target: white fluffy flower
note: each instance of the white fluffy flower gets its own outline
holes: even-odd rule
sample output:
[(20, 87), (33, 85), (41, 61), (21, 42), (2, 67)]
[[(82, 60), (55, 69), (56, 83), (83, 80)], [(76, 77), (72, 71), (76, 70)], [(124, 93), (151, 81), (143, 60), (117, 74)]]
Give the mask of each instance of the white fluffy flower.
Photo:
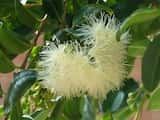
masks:
[[(124, 78), (126, 74), (124, 63), (125, 56), (126, 52), (126, 45), (121, 41), (116, 41), (116, 32), (119, 26), (116, 23), (114, 18), (111, 18), (104, 15), (99, 19), (93, 15), (88, 18), (88, 23), (81, 26), (79, 30), (79, 35), (82, 36), (85, 41), (86, 46), (90, 46), (85, 50), (79, 49), (75, 49), (74, 52), (68, 51), (67, 48), (68, 44), (58, 45), (58, 47), (53, 47), (45, 50), (41, 53), (42, 57), (42, 61), (38, 63), (42, 68), (39, 72), (40, 79), (44, 79), (43, 83), (46, 87), (54, 90), (58, 94), (56, 95), (61, 95), (66, 97), (79, 96), (85, 93), (96, 98), (104, 98), (109, 91), (120, 87)], [(123, 35), (123, 39), (127, 39), (127, 35)], [(78, 48), (78, 45), (74, 45), (75, 48)]]

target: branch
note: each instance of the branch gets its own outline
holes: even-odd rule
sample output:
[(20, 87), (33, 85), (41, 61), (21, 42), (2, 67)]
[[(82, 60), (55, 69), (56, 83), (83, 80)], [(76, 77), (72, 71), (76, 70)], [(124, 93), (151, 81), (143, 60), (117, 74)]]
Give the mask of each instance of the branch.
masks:
[(30, 55), (33, 48), (36, 44), (38, 40), (39, 36), (40, 36), (46, 22), (47, 16), (47, 15), (46, 13), (42, 19), (37, 31), (35, 33), (36, 35), (33, 41), (32, 46), (29, 50), (28, 53), (27, 53), (23, 63), (22, 64), (20, 68), (24, 69), (27, 68), (27, 62), (28, 58)]
[(143, 97), (139, 107), (138, 111), (135, 116), (134, 120), (141, 120), (143, 111), (146, 104), (147, 98), (148, 98), (146, 93)]

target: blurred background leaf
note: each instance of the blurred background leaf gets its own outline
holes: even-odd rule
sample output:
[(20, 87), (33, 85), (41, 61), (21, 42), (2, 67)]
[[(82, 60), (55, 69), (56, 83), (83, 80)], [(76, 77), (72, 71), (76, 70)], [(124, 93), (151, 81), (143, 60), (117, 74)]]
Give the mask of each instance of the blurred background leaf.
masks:
[(15, 67), (13, 63), (12, 64), (12, 60), (11, 62), (10, 60), (0, 49), (0, 72), (2, 73), (6, 73), (11, 71), (14, 70)]
[(150, 43), (144, 55), (142, 63), (142, 79), (144, 87), (150, 92), (151, 92), (158, 86), (160, 79), (160, 52), (159, 53), (160, 49), (160, 36), (158, 36), (151, 42)]
[(159, 103), (160, 95), (160, 88), (158, 88), (158, 90), (157, 88), (151, 97), (149, 101), (149, 105), (148, 106), (149, 110), (158, 110), (156, 111), (160, 110), (160, 101)]

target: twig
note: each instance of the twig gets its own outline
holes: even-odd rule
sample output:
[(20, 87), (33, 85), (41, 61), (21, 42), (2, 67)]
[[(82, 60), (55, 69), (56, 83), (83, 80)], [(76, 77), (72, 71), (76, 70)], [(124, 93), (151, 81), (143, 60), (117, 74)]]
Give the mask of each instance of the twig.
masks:
[(146, 97), (147, 99), (146, 95), (144, 95), (141, 103), (139, 107), (139, 109), (135, 116), (134, 120), (141, 120), (144, 107), (144, 106), (146, 102)]
[(33, 48), (36, 44), (39, 37), (40, 36), (44, 26), (46, 22), (47, 16), (47, 15), (46, 13), (42, 19), (37, 31), (35, 33), (36, 35), (33, 41), (32, 47), (31, 47), (27, 53), (23, 63), (22, 62), (21, 68), (24, 69), (27, 67), (27, 62), (29, 55), (30, 57), (30, 53), (31, 53)]
[(31, 4), (25, 4), (24, 7), (29, 8), (37, 6), (42, 6), (42, 3), (33, 3)]

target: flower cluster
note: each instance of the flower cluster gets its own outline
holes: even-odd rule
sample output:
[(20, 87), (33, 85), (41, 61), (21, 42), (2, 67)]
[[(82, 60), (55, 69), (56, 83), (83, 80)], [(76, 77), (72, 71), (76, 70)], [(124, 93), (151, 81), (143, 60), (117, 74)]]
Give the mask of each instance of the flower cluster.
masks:
[(120, 41), (116, 41), (116, 33), (119, 27), (119, 26), (116, 22), (114, 17), (109, 17), (105, 15), (101, 15), (101, 18), (99, 19), (94, 15), (92, 15), (87, 18), (86, 24), (81, 25), (78, 30), (78, 34), (84, 41), (85, 46), (83, 50), (78, 44), (71, 45), (74, 47), (74, 50), (70, 51), (68, 45), (69, 44), (60, 44), (56, 47), (51, 45), (49, 49), (45, 49), (41, 54), (43, 59), (38, 64), (42, 67), (39, 71), (39, 75), (41, 79), (44, 79), (43, 84), (46, 87), (52, 89), (59, 95), (64, 96), (68, 98), (74, 96), (79, 96), (85, 93), (96, 98), (104, 98), (109, 91), (120, 87), (126, 75), (124, 61), (126, 54), (126, 43), (122, 41), (128, 40), (128, 34), (123, 34)]

